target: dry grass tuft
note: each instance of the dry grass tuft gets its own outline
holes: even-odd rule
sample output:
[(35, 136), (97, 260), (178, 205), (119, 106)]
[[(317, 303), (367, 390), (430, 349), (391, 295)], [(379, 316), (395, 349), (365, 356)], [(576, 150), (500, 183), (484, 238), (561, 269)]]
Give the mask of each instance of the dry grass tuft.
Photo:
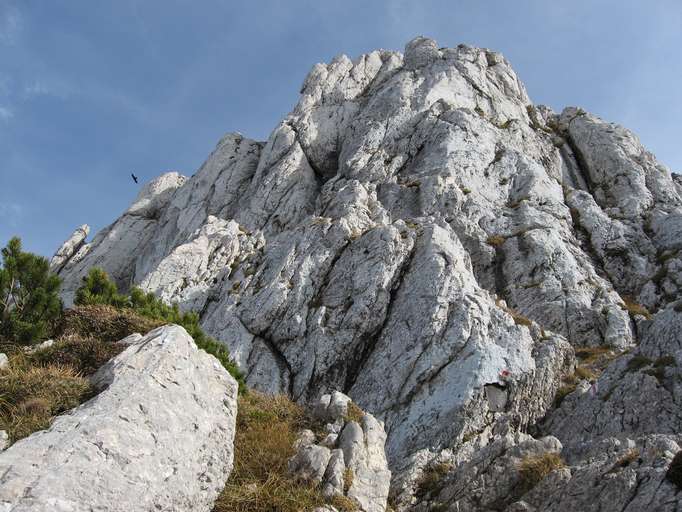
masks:
[(72, 368), (80, 374), (87, 376), (94, 373), (109, 360), (123, 351), (126, 347), (120, 344), (90, 339), (86, 340), (70, 339), (71, 340), (59, 341), (49, 347), (37, 351), (27, 356), (31, 363), (38, 366), (43, 366), (54, 364)]
[(115, 342), (135, 332), (144, 334), (157, 327), (164, 325), (165, 322), (144, 317), (128, 309), (119, 309), (106, 305), (92, 305), (88, 306), (80, 306), (64, 311), (63, 318), (57, 330), (56, 338), (66, 341), (76, 339), (88, 339), (109, 342)]
[(597, 347), (581, 347), (575, 348), (575, 356), (580, 359), (583, 365), (600, 365), (605, 362), (607, 363), (617, 356), (615, 352), (610, 346), (601, 346)]
[(501, 309), (508, 313), (514, 321), (516, 325), (520, 325), (528, 327), (532, 326), (532, 321), (515, 310), (505, 305), (501, 299), (496, 300), (496, 305)]
[(344, 471), (343, 477), (344, 487), (344, 493), (346, 493), (346, 495), (353, 484), (354, 478), (354, 473), (352, 469), (347, 467)]
[(575, 375), (580, 379), (587, 380), (591, 382), (597, 379), (598, 373), (590, 368), (583, 366), (577, 366), (575, 370)]
[(556, 392), (554, 406), (556, 408), (560, 407), (565, 398), (577, 388), (577, 384), (573, 382), (568, 382), (561, 385)]
[(506, 239), (506, 238), (500, 235), (492, 235), (487, 238), (486, 243), (491, 246), (496, 248), (501, 246), (505, 243)]
[[(252, 391), (239, 398), (235, 448), (234, 469), (214, 508), (214, 512), (294, 512), (311, 510), (326, 503), (318, 487), (298, 482), (289, 474), (287, 462), (295, 453), (293, 446), (300, 430), (312, 427), (302, 407), (283, 396), (268, 396)], [(336, 496), (333, 505), (344, 512), (357, 509), (350, 499)]]
[(640, 454), (639, 450), (635, 448), (629, 450), (615, 462), (613, 466), (608, 473), (612, 473), (617, 471), (628, 466), (633, 462), (639, 458)]
[(365, 414), (363, 410), (352, 401), (348, 402), (348, 408), (346, 414), (344, 418), (347, 421), (353, 421), (357, 423), (360, 423)]
[(329, 500), (328, 504), (334, 507), (340, 512), (354, 512), (359, 510), (358, 504), (351, 498), (345, 496), (335, 495)]
[(434, 464), (426, 468), (418, 482), (415, 496), (420, 499), (438, 492), (443, 488), (445, 476), (452, 470), (452, 464), (443, 462)]
[(530, 455), (523, 458), (517, 466), (519, 472), (521, 488), (526, 492), (534, 487), (549, 474), (558, 469), (565, 467), (565, 463), (559, 454), (550, 452), (537, 455)]
[(123, 351), (125, 347), (114, 342), (136, 332), (145, 333), (163, 323), (140, 316), (129, 310), (118, 310), (109, 306), (80, 306), (65, 311), (55, 331), (56, 342), (52, 346), (26, 354), (19, 346), (2, 345), (3, 351), (9, 355), (10, 361), (9, 367), (0, 371), (0, 430), (7, 430), (10, 437), (10, 442), (14, 442), (35, 432), (49, 427), (53, 417), (75, 407), (96, 394), (86, 377), (96, 371), (111, 358)]
[(11, 443), (49, 426), (53, 417), (74, 407), (93, 396), (94, 392), (88, 380), (77, 373), (72, 367), (53, 364), (45, 366), (32, 366), (18, 354), (10, 362), (10, 367), (0, 371), (0, 429), (8, 432)]
[(637, 303), (631, 299), (623, 296), (624, 307), (630, 314), (634, 316), (639, 315), (644, 317), (648, 320), (651, 320), (652, 316), (650, 312), (644, 306)]

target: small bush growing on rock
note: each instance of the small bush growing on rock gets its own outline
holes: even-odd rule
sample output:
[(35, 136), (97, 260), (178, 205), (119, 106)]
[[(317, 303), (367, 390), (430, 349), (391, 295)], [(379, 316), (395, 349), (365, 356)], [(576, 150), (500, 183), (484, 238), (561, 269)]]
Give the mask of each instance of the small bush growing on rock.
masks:
[(682, 450), (677, 452), (677, 453), (673, 458), (666, 474), (666, 479), (676, 485), (678, 489), (682, 489)]
[(565, 467), (565, 463), (559, 454), (551, 452), (547, 452), (539, 455), (528, 455), (521, 460), (517, 468), (519, 472), (521, 486), (525, 493), (534, 487), (543, 479), (552, 472), (558, 469)]
[(101, 268), (92, 268), (83, 279), (83, 283), (76, 291), (74, 303), (77, 305), (108, 305), (116, 307), (124, 307), (129, 305), (126, 297), (118, 293), (116, 284), (111, 281), (106, 273)]
[(639, 355), (635, 355), (628, 361), (627, 366), (627, 371), (633, 372), (652, 364), (652, 360), (645, 356)]
[(629, 466), (633, 462), (639, 458), (640, 454), (639, 450), (635, 448), (629, 450), (615, 462), (613, 467), (608, 471), (611, 473), (618, 471), (618, 470)]
[(49, 263), (45, 258), (22, 251), (20, 239), (14, 236), (2, 251), (2, 264), (0, 268), (0, 337), (12, 342), (28, 344), (44, 339), (53, 324), (60, 316), (62, 309), (62, 303), (58, 296), (61, 281), (57, 276), (49, 272)]
[(76, 291), (76, 303), (80, 305), (108, 305), (120, 308), (128, 308), (138, 315), (161, 322), (178, 324), (185, 328), (193, 338), (197, 346), (217, 358), (228, 371), (238, 381), (240, 393), (246, 391), (243, 375), (230, 357), (227, 347), (204, 333), (199, 324), (199, 318), (197, 314), (192, 312), (181, 312), (177, 304), (168, 305), (152, 293), (146, 293), (138, 287), (133, 287), (128, 296), (119, 294), (116, 286), (102, 269), (92, 268), (84, 279), (82, 286)]

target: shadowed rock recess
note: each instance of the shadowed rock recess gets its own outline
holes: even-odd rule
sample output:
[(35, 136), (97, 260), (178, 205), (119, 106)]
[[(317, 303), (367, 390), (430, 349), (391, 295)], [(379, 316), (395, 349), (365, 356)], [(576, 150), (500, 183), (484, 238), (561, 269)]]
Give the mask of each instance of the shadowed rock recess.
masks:
[[(69, 303), (89, 267), (103, 267), (123, 290), (135, 284), (185, 308), (200, 312), (203, 328), (227, 344), (253, 388), (310, 403), (337, 389), (386, 425), (386, 455), (392, 475), (390, 500), (396, 510), (598, 510), (602, 511), (681, 510), (682, 492), (666, 475), (672, 458), (682, 445), (682, 302), (677, 302), (682, 284), (682, 181), (644, 149), (633, 133), (574, 107), (558, 113), (532, 103), (509, 63), (498, 52), (470, 47), (440, 48), (430, 39), (416, 38), (400, 53), (380, 50), (352, 60), (344, 56), (314, 66), (303, 83), (298, 103), (264, 143), (228, 133), (192, 178), (169, 172), (146, 185), (125, 214), (86, 243), (87, 226), (81, 226), (59, 251), (54, 266), (64, 280), (64, 300)], [(603, 374), (583, 368), (577, 354), (597, 353), (601, 346), (610, 354)]]

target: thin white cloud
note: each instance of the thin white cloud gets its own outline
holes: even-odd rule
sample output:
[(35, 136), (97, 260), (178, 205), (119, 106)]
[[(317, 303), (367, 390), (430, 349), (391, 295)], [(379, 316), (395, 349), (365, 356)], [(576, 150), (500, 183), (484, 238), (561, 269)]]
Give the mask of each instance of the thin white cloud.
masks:
[(34, 80), (34, 81), (24, 86), (22, 93), (23, 99), (29, 99), (40, 96), (48, 96), (61, 99), (65, 99), (72, 95), (74, 92), (73, 88), (64, 82), (56, 81)]
[(15, 44), (22, 30), (23, 24), (23, 18), (18, 8), (10, 4), (7, 4), (0, 6), (0, 43), (11, 45)]
[(14, 114), (12, 110), (7, 107), (1, 106), (0, 107), (0, 121), (2, 121), (6, 122), (13, 118)]

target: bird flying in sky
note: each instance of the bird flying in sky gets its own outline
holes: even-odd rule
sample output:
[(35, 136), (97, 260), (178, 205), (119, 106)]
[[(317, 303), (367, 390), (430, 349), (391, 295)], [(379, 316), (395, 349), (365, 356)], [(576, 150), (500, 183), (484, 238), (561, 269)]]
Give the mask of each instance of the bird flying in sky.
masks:
[(131, 172), (131, 176), (135, 183), (137, 184), (138, 182), (138, 178), (132, 173)]

